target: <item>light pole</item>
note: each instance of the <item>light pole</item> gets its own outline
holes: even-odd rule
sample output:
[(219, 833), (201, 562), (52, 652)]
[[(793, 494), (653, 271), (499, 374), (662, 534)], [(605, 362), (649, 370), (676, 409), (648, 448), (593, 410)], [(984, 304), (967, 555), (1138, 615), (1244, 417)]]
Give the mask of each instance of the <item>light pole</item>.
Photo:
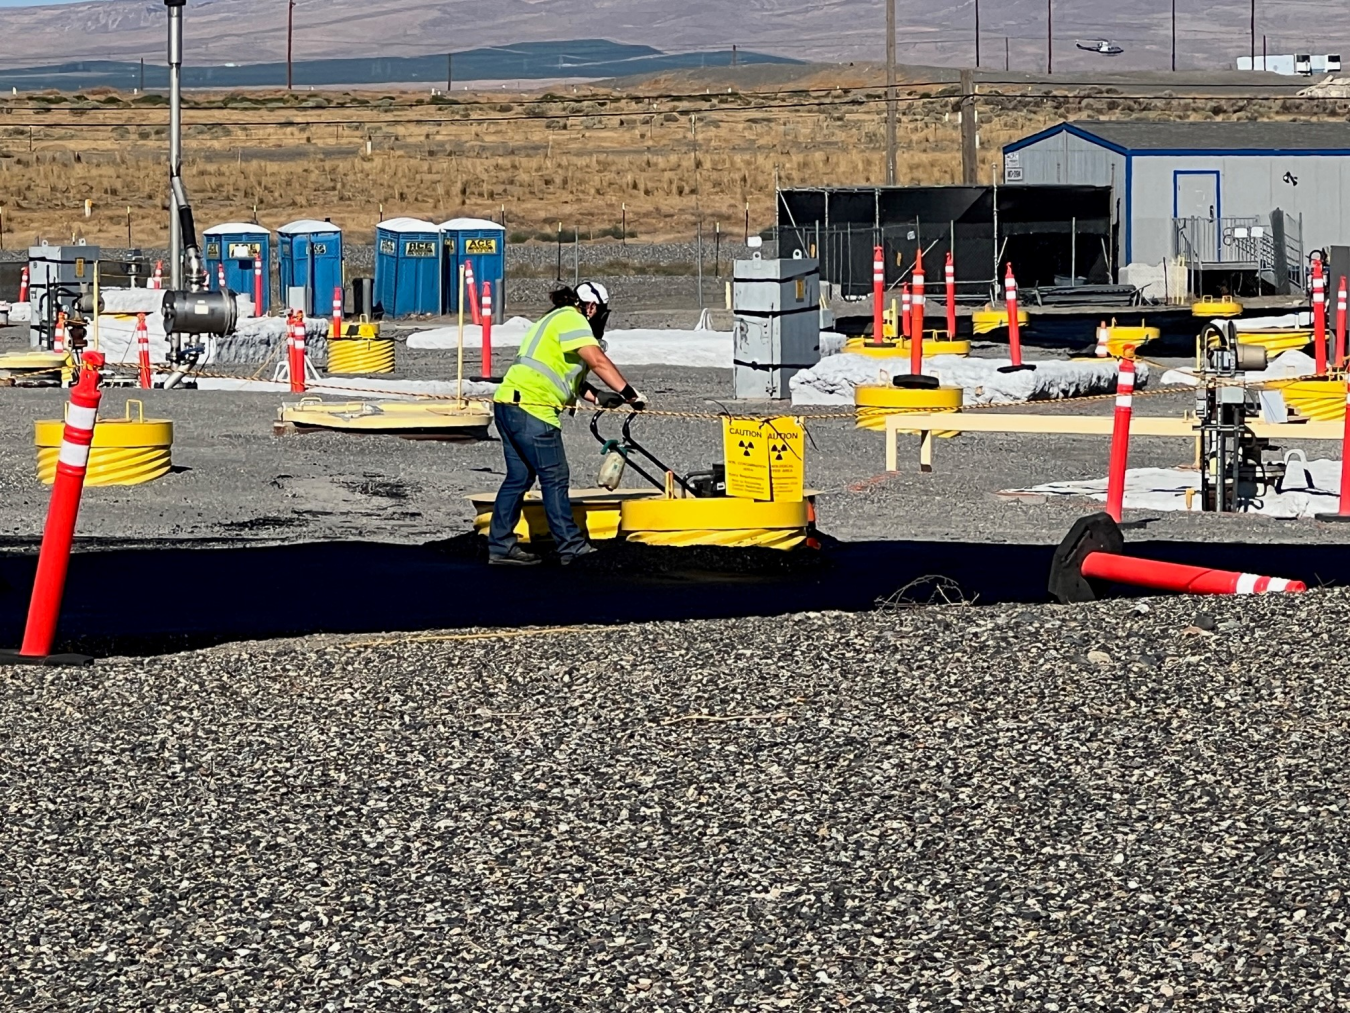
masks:
[(895, 0), (887, 0), (886, 10), (886, 112), (887, 178), (887, 184), (893, 187), (896, 183), (896, 87), (895, 44), (896, 25), (895, 20)]
[(295, 0), (288, 0), (287, 45), (287, 90), (293, 90), (292, 63), (293, 21), (293, 12), (295, 5)]
[(974, 32), (975, 54), (975, 66), (978, 70), (981, 65), (980, 38), (980, 23), (979, 0), (974, 0)]

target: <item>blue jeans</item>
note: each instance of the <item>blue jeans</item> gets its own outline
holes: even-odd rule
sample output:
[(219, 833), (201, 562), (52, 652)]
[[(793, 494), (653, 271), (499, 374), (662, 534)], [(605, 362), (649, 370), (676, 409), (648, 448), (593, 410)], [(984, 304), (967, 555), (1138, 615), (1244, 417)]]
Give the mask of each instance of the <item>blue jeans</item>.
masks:
[(547, 522), (559, 556), (571, 557), (585, 545), (586, 541), (573, 517), (569, 497), (570, 474), (560, 429), (537, 418), (515, 405), (495, 403), (494, 415), (505, 458), (506, 475), (496, 497), (489, 532), (489, 553), (493, 556), (505, 555), (516, 543), (515, 528), (520, 518), (525, 496), (538, 476)]

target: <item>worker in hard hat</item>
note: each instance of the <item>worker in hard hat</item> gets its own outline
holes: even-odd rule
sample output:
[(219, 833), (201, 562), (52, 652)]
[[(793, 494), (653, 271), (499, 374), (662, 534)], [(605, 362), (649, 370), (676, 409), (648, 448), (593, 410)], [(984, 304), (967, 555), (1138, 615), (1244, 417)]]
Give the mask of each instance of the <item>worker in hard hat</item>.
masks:
[[(489, 564), (525, 566), (539, 564), (541, 557), (518, 546), (515, 532), (527, 492), (538, 477), (544, 509), (559, 561), (564, 565), (594, 551), (573, 519), (569, 495), (569, 469), (563, 444), (559, 414), (581, 398), (607, 408), (644, 408), (644, 397), (627, 382), (604, 351), (601, 340), (610, 311), (607, 289), (597, 282), (584, 282), (574, 290), (565, 286), (549, 294), (555, 308), (529, 329), (495, 396), (494, 415), (505, 458), (506, 477), (497, 494), (489, 532)], [(591, 372), (616, 393), (598, 391), (586, 382)]]

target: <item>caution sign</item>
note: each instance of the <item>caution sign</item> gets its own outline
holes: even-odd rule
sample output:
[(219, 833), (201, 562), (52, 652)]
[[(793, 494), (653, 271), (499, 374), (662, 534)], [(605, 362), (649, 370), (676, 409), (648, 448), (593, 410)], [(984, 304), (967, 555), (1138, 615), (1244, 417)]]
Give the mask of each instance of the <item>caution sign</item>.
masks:
[(761, 427), (767, 441), (772, 497), (776, 501), (799, 502), (803, 499), (805, 432), (799, 419), (792, 417), (781, 417), (768, 420)]
[(497, 240), (494, 238), (466, 238), (464, 241), (464, 252), (467, 254), (495, 254), (497, 251)]
[(724, 458), (727, 494), (731, 496), (759, 500), (772, 499), (772, 486), (767, 436), (760, 420), (723, 417), (724, 441)]

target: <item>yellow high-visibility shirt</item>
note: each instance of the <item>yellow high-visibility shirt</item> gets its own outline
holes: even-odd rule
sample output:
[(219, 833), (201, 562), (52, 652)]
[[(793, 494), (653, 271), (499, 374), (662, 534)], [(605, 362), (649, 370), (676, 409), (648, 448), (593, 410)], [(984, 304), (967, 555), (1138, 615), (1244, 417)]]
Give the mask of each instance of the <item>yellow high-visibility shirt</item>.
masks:
[(560, 426), (560, 412), (575, 403), (589, 369), (577, 353), (579, 349), (599, 345), (585, 316), (574, 307), (563, 307), (548, 314), (532, 326), (523, 338), (517, 355), (497, 391), (494, 400), (500, 403), (517, 403), (524, 411), (554, 426)]

